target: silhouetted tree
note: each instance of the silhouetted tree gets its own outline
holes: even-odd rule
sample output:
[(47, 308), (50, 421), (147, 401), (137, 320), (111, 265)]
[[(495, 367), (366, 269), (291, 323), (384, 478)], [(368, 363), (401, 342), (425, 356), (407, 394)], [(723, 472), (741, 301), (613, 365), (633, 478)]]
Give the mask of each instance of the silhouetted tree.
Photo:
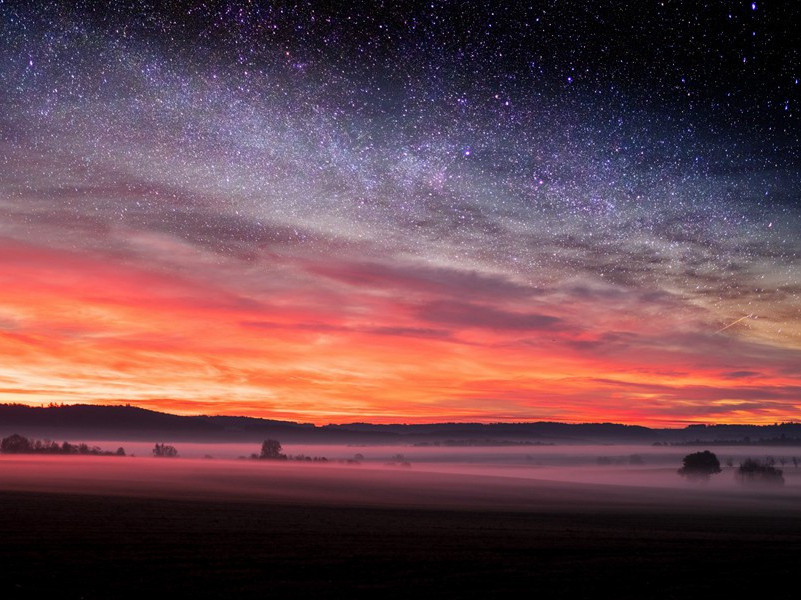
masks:
[(175, 447), (170, 445), (156, 443), (154, 448), (152, 452), (155, 457), (176, 457), (178, 453)]
[(707, 450), (694, 453), (688, 455), (683, 458), (683, 466), (678, 471), (679, 474), (691, 480), (700, 480), (705, 481), (709, 479), (711, 475), (716, 474), (721, 472), (720, 464), (718, 459), (715, 454)]
[(748, 457), (738, 468), (735, 474), (737, 480), (743, 484), (759, 484), (780, 486), (785, 484), (782, 470), (777, 468), (767, 459), (763, 463)]
[(34, 450), (30, 440), (18, 434), (12, 434), (12, 435), (2, 439), (0, 442), (0, 449), (4, 453), (12, 454), (17, 453), (30, 453)]
[(263, 442), (259, 459), (278, 460), (286, 460), (287, 458), (286, 454), (282, 454), (282, 446), (280, 442), (272, 439), (268, 439)]

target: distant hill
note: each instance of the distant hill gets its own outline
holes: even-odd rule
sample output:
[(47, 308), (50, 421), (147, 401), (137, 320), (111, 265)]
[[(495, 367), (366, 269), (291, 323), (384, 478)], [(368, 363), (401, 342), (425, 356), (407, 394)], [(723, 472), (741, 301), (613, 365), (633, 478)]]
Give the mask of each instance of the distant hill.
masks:
[(681, 429), (660, 429), (610, 423), (573, 424), (552, 422), (510, 423), (480, 423), (380, 424), (358, 423), (318, 426), (307, 424), (242, 416), (181, 416), (130, 406), (71, 405), (40, 407), (0, 404), (0, 437), (16, 433), (41, 438), (83, 440), (190, 440), (211, 442), (260, 441), (268, 437), (295, 443), (407, 444), (453, 440), (497, 440), (509, 442), (534, 442), (567, 444), (594, 443), (662, 444), (727, 443), (772, 443), (778, 445), (801, 445), (801, 423), (788, 423), (764, 426), (750, 425), (694, 425)]
[(182, 416), (154, 411), (132, 406), (69, 405), (41, 407), (32, 407), (21, 405), (0, 405), (0, 434), (5, 435), (15, 432), (60, 439), (69, 436), (76, 439), (112, 439), (149, 441), (155, 439), (213, 441), (251, 441), (264, 439), (265, 435), (281, 436), (287, 440), (305, 438), (305, 433), (315, 429), (314, 425), (247, 417), (209, 416)]

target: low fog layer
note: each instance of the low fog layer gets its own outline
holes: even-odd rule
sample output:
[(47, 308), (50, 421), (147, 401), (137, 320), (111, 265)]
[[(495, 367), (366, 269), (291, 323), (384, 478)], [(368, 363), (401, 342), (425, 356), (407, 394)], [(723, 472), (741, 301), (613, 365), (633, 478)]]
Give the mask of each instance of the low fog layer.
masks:
[[(700, 484), (688, 482), (675, 473), (683, 456), (696, 448), (574, 447), (511, 448), (507, 449), (315, 446), (311, 448), (284, 446), (285, 453), (328, 457), (329, 463), (191, 458), (206, 455), (223, 457), (246, 452), (240, 445), (177, 445), (184, 458), (150, 458), (151, 445), (125, 447), (137, 457), (101, 457), (0, 455), (0, 490), (127, 495), (187, 499), (262, 501), (280, 503), (503, 510), (552, 511), (638, 510), (777, 511), (801, 515), (801, 469), (792, 466), (792, 448), (714, 448), (723, 465), (723, 472)], [(734, 467), (726, 467), (727, 457), (735, 466), (746, 456), (757, 458), (766, 456), (785, 457), (785, 486), (778, 488), (744, 488), (735, 483)], [(338, 462), (362, 454), (361, 464)], [(248, 446), (247, 453), (259, 450)], [(111, 441), (106, 447), (117, 448)]]
[[(783, 458), (790, 464), (795, 456), (801, 464), (801, 446), (730, 446), (718, 445), (662, 446), (626, 444), (546, 445), (475, 446), (393, 445), (297, 444), (283, 443), (283, 452), (290, 455), (321, 456), (334, 460), (348, 460), (360, 453), (364, 463), (385, 463), (400, 454), (406, 457), (417, 466), (421, 463), (440, 463), (496, 465), (557, 466), (596, 466), (603, 463), (636, 466), (641, 458), (641, 466), (680, 467), (683, 455), (707, 449), (715, 453), (723, 464), (728, 458), (735, 464), (748, 457), (761, 459), (768, 456)], [(260, 451), (260, 443), (199, 443), (159, 439), (146, 442), (122, 440), (105, 440), (89, 442), (104, 449), (113, 450), (121, 446), (130, 454), (150, 456), (155, 442), (174, 444), (182, 458), (241, 458)]]

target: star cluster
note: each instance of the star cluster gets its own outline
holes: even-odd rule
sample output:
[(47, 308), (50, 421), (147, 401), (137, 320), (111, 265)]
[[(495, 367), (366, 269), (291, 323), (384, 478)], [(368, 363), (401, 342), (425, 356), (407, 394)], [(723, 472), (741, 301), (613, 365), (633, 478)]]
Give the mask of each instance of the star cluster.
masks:
[(801, 403), (801, 112), (801, 53), (794, 27), (801, 9), (791, 2), (557, 2), (447, 2), (112, 2), (0, 2), (0, 290), (0, 397), (10, 401), (130, 402), (179, 411), (281, 415), (312, 420), (552, 419), (639, 422), (734, 421), (769, 422), (796, 417)]

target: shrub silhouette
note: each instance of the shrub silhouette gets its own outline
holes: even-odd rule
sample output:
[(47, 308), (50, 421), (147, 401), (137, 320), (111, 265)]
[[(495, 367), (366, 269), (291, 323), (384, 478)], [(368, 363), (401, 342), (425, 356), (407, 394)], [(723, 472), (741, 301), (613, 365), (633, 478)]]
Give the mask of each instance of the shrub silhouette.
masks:
[(780, 486), (785, 484), (782, 470), (775, 467), (767, 460), (763, 462), (749, 458), (747, 458), (738, 468), (735, 474), (736, 479), (742, 484), (747, 485), (767, 485)]
[(683, 458), (683, 465), (677, 472), (690, 480), (696, 480), (705, 481), (709, 479), (711, 475), (716, 474), (721, 472), (719, 460), (715, 454), (707, 450), (694, 453), (688, 455)]

